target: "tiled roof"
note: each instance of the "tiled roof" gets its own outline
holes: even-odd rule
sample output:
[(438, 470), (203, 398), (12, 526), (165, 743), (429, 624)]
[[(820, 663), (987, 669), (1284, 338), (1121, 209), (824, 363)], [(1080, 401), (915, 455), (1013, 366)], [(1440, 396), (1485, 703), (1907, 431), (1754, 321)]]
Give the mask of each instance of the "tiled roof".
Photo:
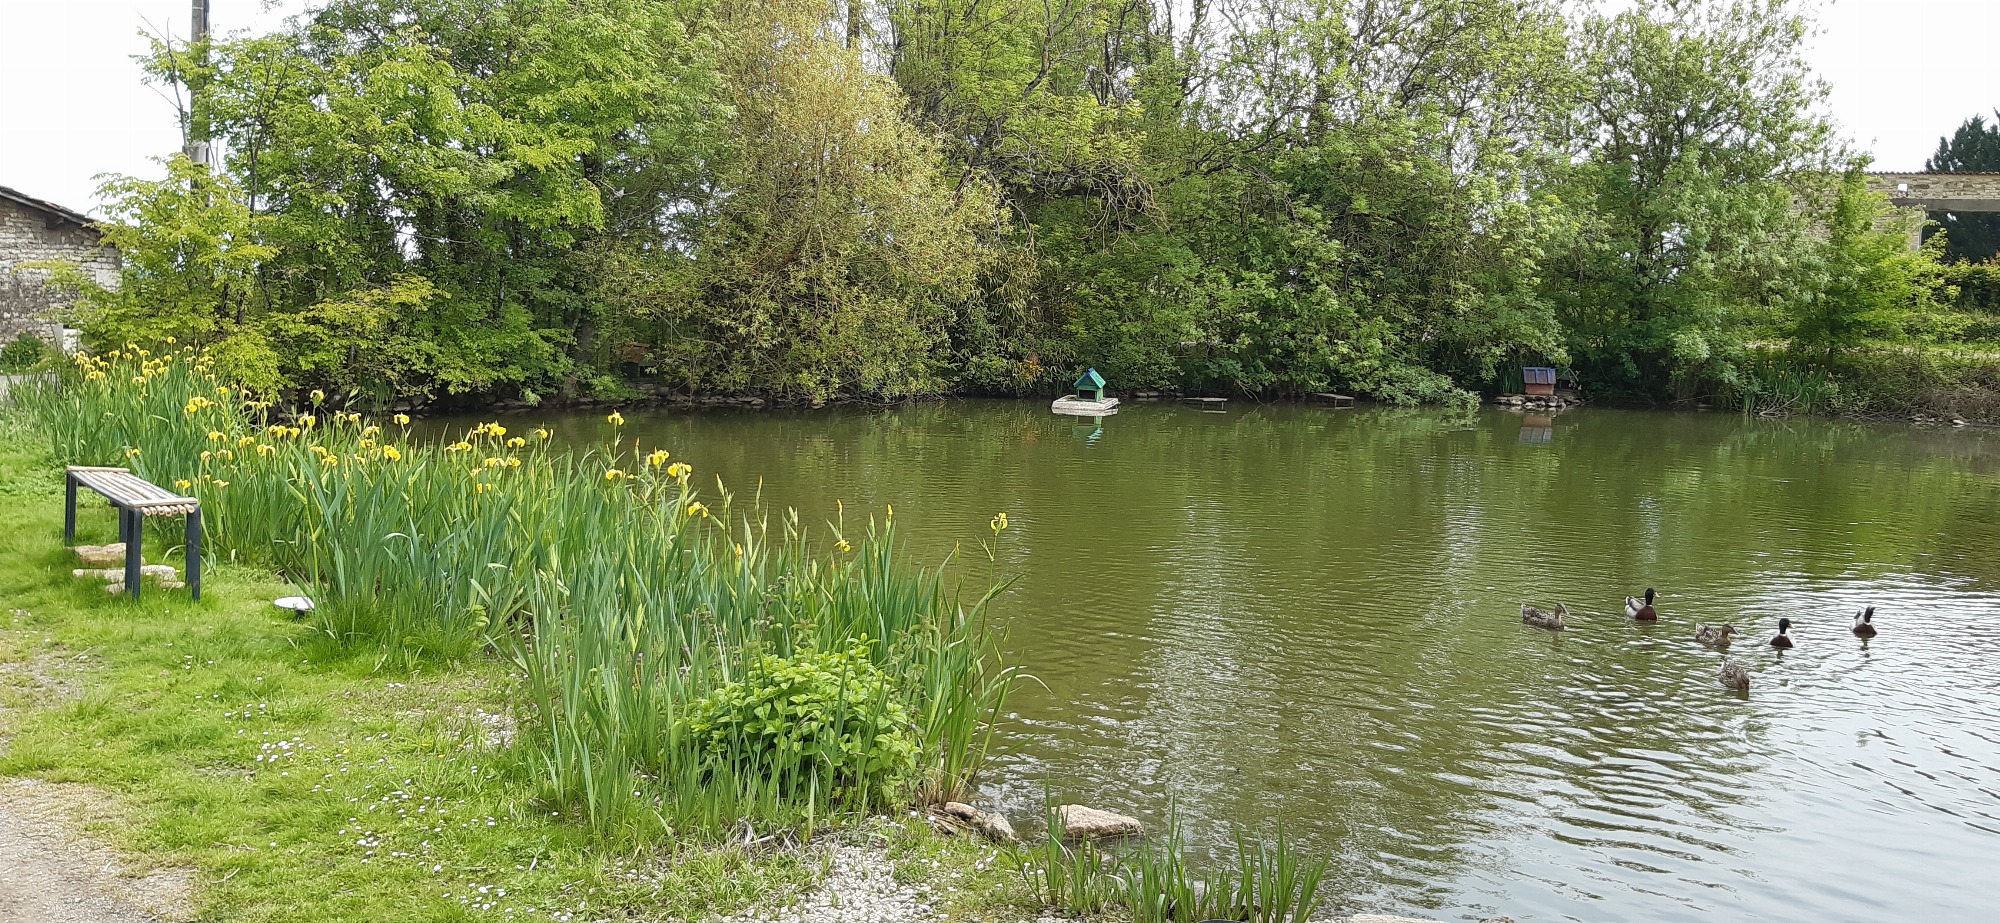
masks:
[(97, 222), (87, 215), (42, 199), (33, 197), (7, 186), (0, 186), (0, 199), (10, 200), (44, 213), (55, 216), (63, 220), (83, 226), (93, 225)]

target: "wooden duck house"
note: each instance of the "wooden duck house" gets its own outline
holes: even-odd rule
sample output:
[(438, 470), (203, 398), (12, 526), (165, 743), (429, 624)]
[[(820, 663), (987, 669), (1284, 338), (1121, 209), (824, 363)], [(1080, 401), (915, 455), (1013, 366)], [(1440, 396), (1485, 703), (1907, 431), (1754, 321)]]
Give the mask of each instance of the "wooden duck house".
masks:
[(1556, 372), (1554, 368), (1546, 367), (1525, 367), (1522, 369), (1524, 393), (1530, 396), (1554, 396), (1556, 380)]
[(1092, 367), (1077, 378), (1074, 384), (1075, 393), (1069, 394), (1055, 400), (1052, 405), (1052, 411), (1059, 414), (1082, 416), (1100, 416), (1115, 412), (1119, 402), (1117, 398), (1109, 398), (1104, 395), (1106, 380)]

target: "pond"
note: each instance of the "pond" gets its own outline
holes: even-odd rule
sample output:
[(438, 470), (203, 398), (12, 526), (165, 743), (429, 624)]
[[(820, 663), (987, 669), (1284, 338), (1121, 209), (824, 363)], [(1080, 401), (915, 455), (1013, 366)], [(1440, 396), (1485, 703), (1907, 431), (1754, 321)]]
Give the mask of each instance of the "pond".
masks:
[[(1601, 921), (1975, 919), (2000, 918), (2000, 895), (1982, 886), (2000, 842), (2000, 433), (1586, 408), (1541, 420), (1509, 412), (1231, 405), (1220, 414), (1184, 405), (1137, 405), (1097, 422), (1051, 415), (1045, 403), (959, 402), (876, 411), (631, 413), (623, 430), (730, 484), (814, 523), (884, 514), (889, 504), (914, 558), (934, 562), (957, 543), (966, 579), (1017, 578), (997, 609), (1008, 657), (1035, 677), (1014, 694), (985, 796), (1019, 818), (1036, 816), (1045, 795), (1176, 823), (1201, 849), (1226, 852), (1236, 831), (1263, 838), (1278, 829), (1333, 861), (1327, 892), (1341, 909), (1418, 912), (1443, 918)], [(1743, 631), (1730, 656), (1754, 676), (1747, 698), (1717, 685), (1722, 655), (1693, 643), (1694, 623), (1721, 621)], [(1560, 636), (1521, 625), (1521, 602), (1567, 603), (1573, 619)], [(1623, 596), (1658, 587), (1659, 624), (1626, 621)], [(610, 434), (597, 414), (558, 420), (563, 439), (592, 443)], [(1854, 611), (1877, 605), (1881, 635), (1866, 644), (1848, 631)], [(1781, 656), (1765, 644), (1782, 615), (1794, 620), (1797, 648)], [(1003, 510), (1011, 520), (988, 564), (989, 518)]]

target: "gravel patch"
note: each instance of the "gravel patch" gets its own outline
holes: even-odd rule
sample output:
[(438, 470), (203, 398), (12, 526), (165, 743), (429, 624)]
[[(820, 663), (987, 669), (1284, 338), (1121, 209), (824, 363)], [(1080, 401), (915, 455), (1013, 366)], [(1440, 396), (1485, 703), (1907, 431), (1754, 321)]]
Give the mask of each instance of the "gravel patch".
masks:
[(133, 870), (108, 848), (80, 836), (78, 818), (106, 803), (105, 795), (86, 786), (17, 780), (0, 783), (0, 919), (14, 923), (157, 923), (192, 920), (192, 872), (185, 869)]
[(830, 849), (828, 874), (819, 886), (787, 907), (752, 911), (740, 916), (724, 918), (717, 923), (907, 923), (932, 919), (933, 901), (927, 892), (916, 886), (896, 882), (892, 864), (882, 850), (841, 844)]

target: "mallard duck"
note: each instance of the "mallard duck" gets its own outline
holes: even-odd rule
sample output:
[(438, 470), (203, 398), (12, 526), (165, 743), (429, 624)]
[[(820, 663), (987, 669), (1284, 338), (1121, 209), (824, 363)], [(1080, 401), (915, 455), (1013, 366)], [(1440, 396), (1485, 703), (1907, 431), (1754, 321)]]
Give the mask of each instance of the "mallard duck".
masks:
[(1794, 647), (1793, 640), (1789, 637), (1788, 632), (1792, 625), (1790, 618), (1780, 618), (1778, 634), (1770, 639), (1769, 644), (1772, 648), (1789, 649)]
[(1710, 646), (1723, 646), (1728, 645), (1735, 630), (1734, 626), (1729, 624), (1713, 625), (1698, 622), (1695, 640), (1699, 643)]
[(1657, 620), (1658, 615), (1653, 605), (1655, 594), (1654, 588), (1645, 589), (1643, 601), (1633, 597), (1627, 597), (1625, 609), (1627, 617), (1635, 620), (1646, 621), (1652, 621)]
[(1859, 637), (1867, 638), (1877, 635), (1877, 630), (1872, 624), (1872, 616), (1875, 608), (1871, 606), (1856, 615), (1852, 629), (1853, 634)]
[(1750, 674), (1744, 667), (1725, 661), (1722, 665), (1718, 674), (1718, 680), (1721, 685), (1740, 692), (1747, 692), (1750, 685)]
[(1557, 603), (1552, 613), (1524, 603), (1521, 608), (1522, 620), (1525, 624), (1540, 628), (1559, 631), (1565, 629), (1564, 621), (1567, 611), (1563, 604)]

